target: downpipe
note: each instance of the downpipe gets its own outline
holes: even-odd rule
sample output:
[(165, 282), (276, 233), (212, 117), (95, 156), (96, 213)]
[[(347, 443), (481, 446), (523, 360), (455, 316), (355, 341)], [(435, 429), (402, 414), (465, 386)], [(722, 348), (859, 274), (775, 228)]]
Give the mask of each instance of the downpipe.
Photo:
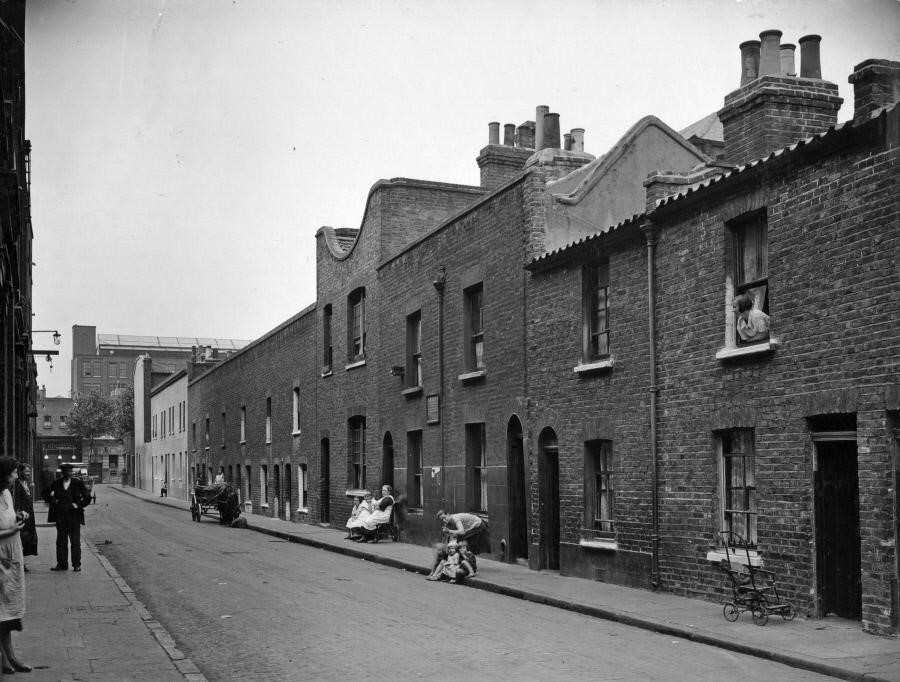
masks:
[(658, 395), (656, 349), (656, 332), (655, 323), (656, 303), (655, 280), (655, 253), (657, 242), (658, 230), (650, 221), (642, 223), (641, 228), (645, 235), (647, 247), (648, 328), (650, 374), (648, 392), (649, 390), (650, 446), (652, 489), (652, 520), (651, 543), (652, 558), (651, 569), (651, 588), (656, 591), (660, 586), (659, 561), (659, 548), (660, 542), (659, 521), (657, 424), (657, 401)]

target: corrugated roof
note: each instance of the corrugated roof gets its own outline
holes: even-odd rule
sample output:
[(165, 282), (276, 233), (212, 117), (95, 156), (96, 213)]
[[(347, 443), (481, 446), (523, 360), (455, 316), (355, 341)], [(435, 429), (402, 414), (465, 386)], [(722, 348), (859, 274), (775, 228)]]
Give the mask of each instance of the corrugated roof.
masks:
[(122, 347), (158, 349), (190, 350), (193, 346), (209, 346), (221, 350), (238, 350), (249, 344), (250, 340), (228, 339), (223, 339), (207, 337), (177, 337), (111, 334), (97, 334), (99, 347)]

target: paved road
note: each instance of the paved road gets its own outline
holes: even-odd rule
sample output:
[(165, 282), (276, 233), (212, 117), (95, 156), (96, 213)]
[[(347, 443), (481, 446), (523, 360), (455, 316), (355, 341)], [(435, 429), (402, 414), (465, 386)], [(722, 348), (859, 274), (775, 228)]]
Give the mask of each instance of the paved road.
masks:
[(150, 610), (210, 680), (352, 680), (384, 678), (443, 680), (700, 680), (743, 679), (813, 680), (826, 678), (754, 658), (465, 587), (427, 582), (419, 575), (275, 539), (258, 533), (222, 527), (210, 519), (192, 523), (189, 513), (151, 504), (111, 490), (103, 493), (100, 504), (90, 507), (84, 539), (97, 544)]

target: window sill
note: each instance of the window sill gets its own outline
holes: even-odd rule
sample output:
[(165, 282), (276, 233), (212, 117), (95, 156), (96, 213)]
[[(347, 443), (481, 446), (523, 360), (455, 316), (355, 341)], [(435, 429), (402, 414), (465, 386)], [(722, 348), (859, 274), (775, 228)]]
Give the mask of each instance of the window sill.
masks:
[(576, 365), (573, 369), (574, 373), (584, 374), (613, 369), (614, 359), (610, 357), (605, 359), (604, 359)]
[(291, 432), (292, 437), (295, 437), (300, 436), (302, 433), (300, 429), (298, 429)]
[(297, 514), (307, 514), (309, 513), (309, 509), (305, 507), (301, 507), (303, 508), (298, 508), (296, 511)]
[(411, 387), (401, 390), (401, 395), (405, 396), (410, 397), (421, 394), (423, 391), (423, 387), (421, 385), (417, 386)]
[(366, 365), (366, 359), (355, 361), (345, 365), (345, 372), (356, 368), (361, 367)]
[(768, 353), (773, 351), (779, 344), (776, 338), (771, 338), (764, 342), (748, 345), (736, 347), (726, 347), (719, 350), (716, 354), (716, 359), (722, 360)]
[(321, 373), (321, 378), (324, 378), (329, 377), (333, 375), (333, 372), (329, 369), (330, 370), (326, 370)]
[(420, 508), (408, 508), (407, 511), (407, 516), (411, 516), (424, 517), (424, 509)]
[(487, 373), (486, 368), (477, 370), (465, 373), (459, 375), (458, 378), (462, 383), (473, 382), (484, 378)]
[(240, 445), (246, 445), (247, 442), (246, 439), (241, 439), (239, 442)]
[(581, 539), (579, 541), (579, 546), (590, 549), (594, 549), (610, 551), (617, 551), (618, 547), (617, 541), (612, 539), (608, 540), (594, 539), (591, 540)]
[(260, 509), (268, 509), (269, 507), (269, 505), (267, 504), (261, 504), (260, 507)]
[[(706, 558), (710, 562), (716, 564), (727, 560), (725, 549), (717, 549), (708, 551)], [(747, 555), (742, 549), (737, 552), (730, 552), (730, 558), (732, 563), (738, 563), (743, 565), (747, 565)], [(764, 563), (756, 550), (749, 551), (750, 561), (750, 565), (757, 567), (763, 567)]]

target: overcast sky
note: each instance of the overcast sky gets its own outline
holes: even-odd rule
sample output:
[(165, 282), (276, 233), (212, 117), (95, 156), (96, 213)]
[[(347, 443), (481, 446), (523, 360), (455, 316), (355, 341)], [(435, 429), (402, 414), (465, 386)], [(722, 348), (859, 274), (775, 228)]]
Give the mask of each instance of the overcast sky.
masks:
[[(498, 0), (429, 2), (265, 0), (28, 0), (26, 38), (27, 137), (32, 141), (35, 329), (59, 329), (64, 338), (53, 370), (39, 357), (39, 379), (53, 396), (69, 394), (72, 324), (94, 324), (101, 333), (256, 338), (315, 300), (315, 231), (323, 225), (359, 227), (367, 191), (379, 179), (399, 176), (471, 184), (480, 182), (475, 157), (487, 141), (487, 122), (518, 123), (534, 119), (535, 106), (545, 104), (560, 115), (562, 130), (584, 126), (586, 151), (600, 156), (643, 115), (654, 114), (678, 130), (721, 107), (725, 95), (740, 84), (739, 44), (772, 27), (783, 31), (782, 43), (820, 33), (823, 77), (837, 84), (845, 101), (839, 120), (852, 118), (852, 88), (846, 81), (854, 65), (870, 57), (900, 59), (900, 4), (894, 0), (816, 0), (812, 2), (701, 0)], [(48, 335), (35, 335), (36, 348), (52, 346)]]

